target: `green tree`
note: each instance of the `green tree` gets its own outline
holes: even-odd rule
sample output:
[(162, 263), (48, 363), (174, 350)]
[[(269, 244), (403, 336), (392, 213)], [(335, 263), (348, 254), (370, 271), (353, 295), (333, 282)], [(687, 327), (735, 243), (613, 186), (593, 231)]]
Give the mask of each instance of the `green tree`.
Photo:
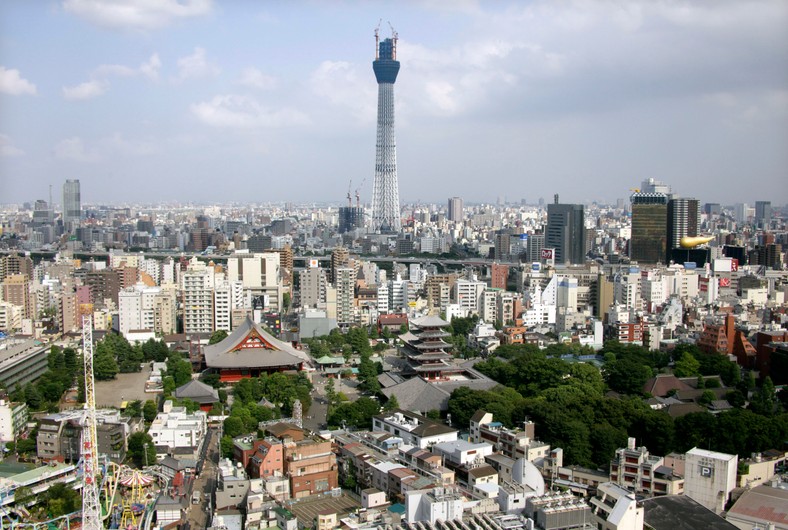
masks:
[(235, 415), (231, 415), (231, 416), (224, 420), (223, 429), (224, 433), (231, 438), (238, 436), (244, 433), (245, 429), (243, 420), (239, 417)]
[(158, 408), (156, 402), (152, 400), (147, 400), (144, 404), (142, 409), (142, 413), (143, 417), (146, 422), (152, 422), (156, 417), (158, 412)]
[(119, 371), (118, 364), (112, 352), (106, 344), (102, 345), (104, 341), (100, 341), (96, 347), (96, 351), (94, 356), (93, 365), (94, 376), (96, 380), (109, 380), (114, 379)]
[(691, 377), (699, 375), (700, 363), (695, 357), (688, 352), (684, 352), (678, 361), (676, 361), (674, 369), (674, 375), (677, 377)]
[(139, 400), (133, 400), (128, 403), (126, 408), (123, 413), (126, 416), (134, 418), (138, 418), (143, 416), (142, 406), (142, 402)]
[(611, 389), (621, 393), (635, 395), (641, 395), (646, 382), (653, 376), (652, 369), (641, 361), (631, 357), (626, 357), (618, 359), (609, 365), (605, 365), (606, 382)]
[(174, 393), (176, 389), (176, 385), (175, 380), (172, 375), (167, 375), (162, 378), (163, 390), (163, 395), (165, 398), (170, 396)]
[(225, 339), (228, 335), (227, 331), (223, 330), (216, 330), (209, 339), (209, 345), (217, 344), (218, 343)]
[(214, 388), (219, 388), (223, 385), (220, 374), (216, 373), (207, 373), (202, 375), (200, 379), (202, 382)]
[(18, 506), (25, 506), (33, 501), (36, 497), (31, 488), (27, 486), (20, 486), (15, 489), (14, 494), (14, 503)]
[(388, 399), (384, 405), (383, 409), (387, 412), (400, 408), (396, 395), (392, 394)]
[(233, 458), (233, 447), (234, 443), (232, 437), (226, 434), (221, 437), (220, 443), (220, 449), (222, 457), (227, 458)]
[(708, 405), (712, 403), (716, 398), (716, 396), (714, 392), (710, 390), (704, 390), (704, 391), (698, 401), (699, 404), (704, 405)]
[(778, 402), (776, 397), (775, 388), (771, 378), (767, 376), (762, 383), (760, 388), (755, 393), (750, 403), (749, 409), (758, 414), (765, 416), (771, 416), (775, 414)]
[(64, 483), (55, 483), (44, 493), (46, 510), (49, 517), (57, 517), (71, 513), (80, 509), (82, 500), (80, 494)]
[(185, 359), (178, 353), (172, 353), (167, 361), (167, 375), (172, 376), (176, 386), (176, 388), (181, 386), (192, 380), (192, 374), (191, 363)]
[(128, 437), (128, 445), (127, 456), (134, 462), (136, 466), (141, 467), (148, 465), (152, 465), (156, 463), (156, 452), (152, 437), (148, 434), (143, 432), (137, 432)]

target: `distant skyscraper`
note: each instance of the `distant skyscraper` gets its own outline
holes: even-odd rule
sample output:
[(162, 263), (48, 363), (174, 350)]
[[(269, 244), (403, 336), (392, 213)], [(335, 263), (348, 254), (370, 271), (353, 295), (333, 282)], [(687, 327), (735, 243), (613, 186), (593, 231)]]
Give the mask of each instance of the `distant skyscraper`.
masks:
[(698, 236), (700, 225), (700, 207), (698, 199), (684, 198), (678, 198), (669, 200), (667, 211), (667, 261), (681, 262), (686, 259), (687, 252), (681, 250), (681, 238)]
[(448, 207), (447, 216), (449, 221), (453, 221), (458, 222), (462, 221), (463, 217), (463, 202), (462, 198), (458, 197), (452, 197), (448, 199)]
[(72, 231), (79, 226), (81, 215), (81, 204), (80, 181), (77, 179), (67, 179), (63, 186), (63, 222), (64, 226), (67, 231)]
[(771, 220), (772, 214), (772, 209), (770, 201), (755, 201), (755, 221), (757, 225), (763, 228), (768, 228)]
[(573, 204), (558, 204), (558, 195), (556, 195), (554, 203), (548, 205), (548, 220), (545, 241), (545, 248), (555, 248), (555, 263), (560, 264), (566, 263), (581, 264), (585, 262), (586, 247), (585, 243), (584, 210), (583, 205)]
[(642, 192), (631, 195), (632, 217), (630, 248), (630, 258), (641, 263), (651, 263), (664, 262), (666, 255), (667, 227), (667, 206), (668, 200), (666, 195), (662, 193), (647, 193)]
[(397, 34), (380, 42), (376, 30), (376, 58), (372, 65), (379, 86), (378, 99), (376, 157), (372, 204), (372, 231), (382, 233), (398, 233), (401, 227), (396, 156), (394, 86), (400, 66), (396, 58)]

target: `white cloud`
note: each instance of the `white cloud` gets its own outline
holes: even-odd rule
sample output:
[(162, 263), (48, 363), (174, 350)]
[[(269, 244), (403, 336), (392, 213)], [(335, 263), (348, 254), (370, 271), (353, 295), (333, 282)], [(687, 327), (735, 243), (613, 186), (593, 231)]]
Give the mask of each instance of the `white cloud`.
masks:
[(307, 123), (310, 119), (302, 112), (291, 108), (271, 109), (266, 107), (251, 96), (232, 95), (217, 95), (211, 101), (198, 103), (191, 106), (191, 112), (201, 121), (211, 126), (235, 128), (282, 127)]
[(109, 87), (109, 81), (98, 79), (94, 79), (72, 87), (63, 87), (62, 89), (64, 98), (71, 100), (85, 100), (94, 98), (104, 94)]
[(212, 77), (218, 74), (220, 70), (218, 66), (210, 62), (206, 58), (205, 50), (199, 47), (195, 47), (194, 54), (180, 58), (177, 62), (179, 79)]
[(237, 83), (242, 85), (260, 89), (270, 89), (275, 87), (277, 82), (276, 78), (265, 74), (257, 68), (249, 67), (244, 69)]
[(97, 162), (100, 158), (96, 150), (87, 149), (82, 139), (75, 136), (61, 141), (56, 144), (54, 148), (54, 154), (56, 158), (61, 159), (73, 160), (80, 162)]
[(149, 60), (141, 64), (139, 68), (139, 72), (147, 77), (152, 80), (157, 80), (158, 78), (159, 71), (162, 65), (161, 61), (157, 53), (154, 53)]
[(158, 29), (166, 26), (175, 20), (191, 18), (205, 15), (211, 12), (212, 6), (212, 0), (64, 0), (63, 5), (64, 10), (87, 20), (92, 23), (106, 27), (123, 29), (144, 30)]
[(12, 95), (36, 94), (37, 90), (35, 85), (29, 81), (21, 77), (19, 70), (15, 69), (7, 69), (0, 65), (0, 92)]
[(12, 145), (11, 137), (0, 133), (0, 156), (5, 157), (12, 157), (24, 155), (24, 151)]
[(376, 114), (376, 89), (374, 83), (370, 83), (370, 74), (365, 64), (364, 72), (360, 72), (358, 66), (344, 61), (323, 61), (313, 73), (310, 82), (314, 92), (327, 100), (333, 105), (347, 109), (359, 121), (363, 123), (374, 122)]
[(126, 77), (134, 77), (139, 75), (143, 75), (154, 81), (158, 79), (159, 71), (162, 65), (161, 61), (157, 53), (153, 53), (147, 61), (141, 63), (139, 67), (134, 68), (124, 65), (115, 64), (101, 65), (93, 71), (92, 77), (104, 79), (111, 76)]

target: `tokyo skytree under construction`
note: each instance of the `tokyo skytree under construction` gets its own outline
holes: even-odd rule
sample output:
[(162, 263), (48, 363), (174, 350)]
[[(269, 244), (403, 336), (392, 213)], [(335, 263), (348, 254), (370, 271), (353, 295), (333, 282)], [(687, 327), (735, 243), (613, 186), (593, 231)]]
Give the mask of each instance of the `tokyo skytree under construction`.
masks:
[(376, 48), (376, 58), (373, 62), (373, 69), (379, 86), (378, 97), (376, 159), (372, 203), (372, 219), (371, 228), (374, 233), (398, 233), (401, 227), (397, 171), (394, 108), (394, 86), (400, 66), (396, 58), (397, 33), (392, 30), (392, 37), (380, 41), (377, 28), (375, 32)]

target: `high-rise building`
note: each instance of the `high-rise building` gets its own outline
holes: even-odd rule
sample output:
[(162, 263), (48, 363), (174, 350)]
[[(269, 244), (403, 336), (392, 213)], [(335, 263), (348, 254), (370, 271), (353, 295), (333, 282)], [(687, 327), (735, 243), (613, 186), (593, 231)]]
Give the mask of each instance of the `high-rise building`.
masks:
[(771, 220), (772, 214), (772, 209), (770, 201), (755, 201), (755, 221), (757, 225), (763, 228), (768, 228)]
[(341, 267), (336, 270), (336, 314), (337, 322), (340, 326), (347, 325), (351, 325), (355, 323), (354, 313), (356, 269), (348, 267)]
[(531, 262), (539, 262), (541, 259), (541, 251), (545, 246), (545, 234), (530, 234), (527, 239), (526, 257), (526, 261)]
[(449, 221), (461, 222), (463, 218), (463, 199), (459, 197), (452, 197), (448, 199), (448, 207), (447, 216)]
[(631, 260), (641, 263), (653, 263), (662, 262), (666, 255), (667, 227), (667, 209), (668, 197), (662, 193), (645, 193), (641, 192), (631, 195), (632, 215), (631, 236), (629, 249)]
[(345, 206), (347, 207), (340, 207), (338, 213), (338, 233), (342, 234), (353, 231), (358, 228), (363, 228), (364, 224), (364, 209), (360, 207)]
[(67, 179), (63, 186), (63, 224), (66, 230), (70, 232), (78, 227), (81, 219), (81, 204), (80, 181), (77, 179)]
[(555, 263), (560, 264), (568, 263), (575, 264), (581, 264), (585, 263), (586, 245), (586, 239), (584, 223), (584, 206), (577, 204), (560, 204), (555, 194), (554, 203), (548, 205), (548, 218), (545, 242), (545, 248), (555, 248)]
[(667, 208), (667, 261), (681, 262), (686, 261), (686, 251), (682, 251), (681, 246), (681, 239), (684, 237), (693, 237), (699, 235), (700, 222), (700, 205), (698, 199), (684, 198), (678, 198), (669, 200)]
[(372, 231), (382, 233), (398, 233), (401, 227), (396, 156), (394, 86), (400, 66), (396, 58), (397, 34), (380, 42), (376, 30), (376, 58), (372, 65), (379, 86), (378, 97), (376, 160), (372, 202)]

